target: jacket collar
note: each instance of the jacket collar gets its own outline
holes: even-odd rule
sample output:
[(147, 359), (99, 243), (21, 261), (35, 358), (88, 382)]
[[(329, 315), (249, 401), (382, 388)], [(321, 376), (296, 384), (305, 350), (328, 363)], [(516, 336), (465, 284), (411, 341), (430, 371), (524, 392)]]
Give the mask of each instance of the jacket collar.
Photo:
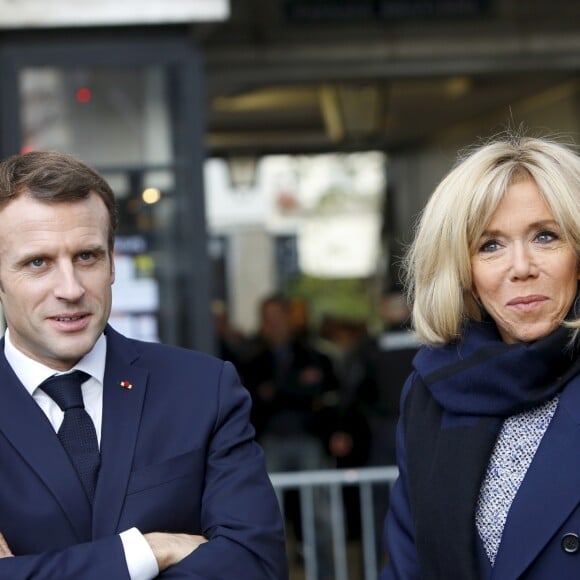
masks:
[(492, 578), (519, 578), (542, 550), (580, 502), (580, 462), (571, 460), (570, 452), (580, 447), (580, 378), (578, 378), (561, 394), (557, 411), (535, 455), (532, 463), (512, 503), (504, 529), (500, 546), (495, 562)]
[(103, 404), (103, 417), (101, 441), (102, 464), (96, 489), (93, 510), (93, 538), (102, 537), (116, 533), (126, 493), (135, 451), (148, 378), (148, 371), (137, 364), (140, 356), (137, 342), (127, 339), (108, 326), (106, 330), (107, 342), (107, 360), (104, 381)]

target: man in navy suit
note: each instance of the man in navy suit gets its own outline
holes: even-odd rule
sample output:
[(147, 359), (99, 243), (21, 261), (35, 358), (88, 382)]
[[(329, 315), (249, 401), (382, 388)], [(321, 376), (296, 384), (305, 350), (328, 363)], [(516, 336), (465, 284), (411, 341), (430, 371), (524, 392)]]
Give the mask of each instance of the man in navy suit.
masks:
[[(116, 218), (113, 192), (100, 175), (71, 156), (53, 152), (35, 152), (11, 157), (0, 164), (0, 297), (8, 329), (0, 347), (0, 580), (42, 579), (47, 580), (146, 580), (157, 578), (278, 580), (288, 578), (281, 516), (249, 418), (250, 400), (231, 365), (193, 351), (127, 339), (108, 326), (114, 277), (113, 249)], [(83, 393), (78, 413), (91, 417), (83, 426), (83, 441), (88, 430), (95, 443), (96, 471), (93, 490), (89, 493), (73, 453), (62, 443), (60, 430), (69, 410), (48, 395), (41, 384), (50, 376), (82, 370), (76, 389)]]

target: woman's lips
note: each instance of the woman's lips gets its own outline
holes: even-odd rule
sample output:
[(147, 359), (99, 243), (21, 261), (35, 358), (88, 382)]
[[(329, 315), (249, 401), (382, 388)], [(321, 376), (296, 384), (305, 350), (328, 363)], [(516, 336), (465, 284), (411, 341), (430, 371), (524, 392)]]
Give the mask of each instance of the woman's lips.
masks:
[(525, 310), (523, 311), (531, 310), (539, 306), (543, 303), (549, 299), (543, 295), (529, 295), (527, 296), (520, 296), (513, 299), (508, 302), (507, 306), (513, 307), (519, 310)]

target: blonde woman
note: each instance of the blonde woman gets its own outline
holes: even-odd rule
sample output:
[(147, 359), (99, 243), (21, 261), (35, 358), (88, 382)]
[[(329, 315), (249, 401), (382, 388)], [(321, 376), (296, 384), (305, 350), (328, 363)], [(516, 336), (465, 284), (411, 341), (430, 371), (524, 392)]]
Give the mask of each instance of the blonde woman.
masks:
[(446, 580), (480, 579), (576, 579), (580, 577), (580, 372), (577, 339), (580, 311), (577, 305), (580, 245), (580, 159), (571, 148), (547, 139), (508, 135), (476, 148), (445, 177), (431, 197), (418, 224), (415, 240), (407, 256), (406, 269), (415, 330), (424, 343), (403, 392), (397, 449), (400, 477), (394, 488), (385, 532), (388, 561), (380, 580), (416, 578)]

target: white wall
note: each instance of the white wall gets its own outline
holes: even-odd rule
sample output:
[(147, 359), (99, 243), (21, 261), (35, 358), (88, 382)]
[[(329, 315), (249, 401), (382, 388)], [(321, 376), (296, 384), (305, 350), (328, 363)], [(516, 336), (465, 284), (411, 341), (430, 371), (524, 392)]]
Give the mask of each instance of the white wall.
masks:
[(0, 28), (21, 28), (34, 27), (43, 28), (63, 26), (89, 26), (151, 23), (156, 24), (203, 21), (224, 20), (230, 15), (229, 0), (81, 0), (6, 0), (0, 0)]

